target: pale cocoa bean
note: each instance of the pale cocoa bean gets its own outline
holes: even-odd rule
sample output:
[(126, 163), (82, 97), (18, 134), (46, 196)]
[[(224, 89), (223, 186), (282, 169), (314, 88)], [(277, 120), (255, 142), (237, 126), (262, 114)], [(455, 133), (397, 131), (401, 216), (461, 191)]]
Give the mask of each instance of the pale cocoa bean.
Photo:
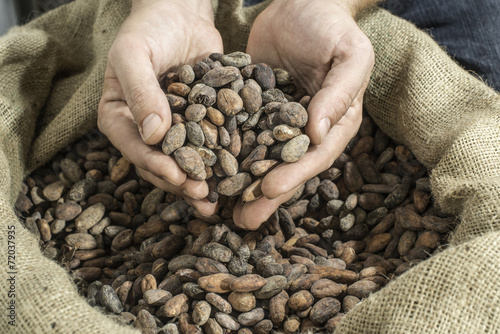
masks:
[(164, 139), (162, 143), (162, 149), (165, 154), (168, 155), (172, 154), (175, 150), (183, 146), (187, 136), (186, 128), (184, 123), (179, 123), (174, 125), (168, 130)]
[(243, 103), (245, 109), (249, 114), (253, 114), (257, 112), (261, 108), (262, 104), (262, 100), (260, 86), (257, 85), (256, 82), (250, 79), (245, 82), (245, 84), (241, 90), (240, 93)]
[(235, 279), (235, 276), (227, 273), (217, 273), (219, 274), (214, 274), (206, 276), (200, 277), (198, 280), (198, 285), (205, 290), (209, 292), (220, 293), (226, 293), (231, 291), (230, 286), (231, 282)]
[(220, 312), (216, 312), (215, 314), (215, 318), (216, 320), (222, 327), (227, 329), (231, 331), (236, 331), (240, 328), (240, 324), (237, 322), (235, 318), (228, 314), (227, 314)]
[(287, 124), (292, 127), (301, 128), (305, 126), (308, 120), (308, 115), (306, 109), (300, 104), (296, 102), (288, 102), (281, 105), (280, 112), (280, 118)]
[(171, 297), (172, 299), (172, 295), (169, 291), (156, 289), (148, 289), (150, 290), (146, 290), (143, 294), (143, 297), (145, 301), (148, 305), (155, 306), (161, 306), (165, 304)]
[(308, 268), (311, 274), (319, 274), (323, 278), (327, 278), (334, 281), (338, 283), (350, 284), (356, 281), (358, 278), (356, 273), (350, 270), (341, 270), (325, 266), (317, 266)]
[(211, 242), (204, 245), (203, 245), (201, 250), (204, 255), (205, 256), (214, 260), (221, 262), (229, 262), (231, 259), (233, 255), (230, 249), (218, 243), (214, 242)]
[(211, 87), (221, 87), (239, 78), (241, 74), (237, 68), (232, 66), (227, 66), (223, 67), (217, 67), (212, 69), (205, 74), (202, 79), (203, 83)]
[(64, 240), (68, 245), (77, 249), (92, 249), (96, 247), (97, 245), (95, 238), (91, 235), (86, 233), (73, 233), (75, 234), (70, 234), (66, 236)]
[(223, 170), (227, 176), (233, 176), (237, 174), (238, 170), (238, 162), (234, 156), (226, 150), (225, 149), (221, 149), (217, 154), (217, 158)]
[(210, 316), (211, 310), (210, 304), (204, 301), (201, 301), (197, 303), (192, 312), (192, 318), (194, 323), (199, 326), (203, 326), (208, 320)]
[(309, 146), (310, 140), (307, 135), (300, 135), (293, 138), (286, 143), (283, 148), (281, 154), (281, 159), (286, 162), (293, 162), (297, 161), (304, 155), (307, 150)]
[(347, 289), (347, 293), (361, 299), (368, 297), (371, 293), (375, 292), (379, 288), (378, 284), (368, 280), (360, 280), (350, 285)]
[(265, 315), (264, 310), (261, 308), (256, 308), (248, 312), (242, 313), (238, 316), (238, 321), (241, 325), (246, 326), (252, 326), (264, 319)]
[(217, 126), (221, 126), (224, 125), (225, 119), (224, 115), (218, 110), (212, 107), (207, 107), (206, 110), (206, 114), (209, 119), (211, 122), (212, 123)]
[(256, 299), (254, 295), (252, 293), (248, 292), (231, 292), (228, 297), (228, 301), (229, 301), (233, 309), (239, 312), (248, 312), (252, 310), (256, 307)]
[(184, 65), (176, 72), (178, 73), (178, 77), (180, 82), (186, 84), (190, 84), (194, 81), (195, 77), (195, 74), (193, 68), (189, 65)]
[(302, 130), (296, 127), (292, 127), (286, 124), (281, 124), (273, 128), (273, 136), (276, 140), (281, 141), (287, 141), (298, 136), (302, 134)]
[(313, 303), (314, 302), (314, 298), (312, 294), (308, 291), (306, 290), (301, 290), (290, 296), (290, 297), (287, 303), (287, 304), (292, 310), (297, 311), (301, 311), (305, 310), (310, 307)]
[(123, 311), (123, 307), (115, 291), (108, 285), (103, 285), (100, 291), (100, 301), (101, 305), (105, 307), (108, 311), (118, 314), (122, 312)]
[(210, 149), (214, 149), (218, 148), (218, 133), (217, 126), (205, 119), (204, 119), (199, 122), (199, 124), (203, 132), (205, 139), (205, 146)]
[[(48, 185), (43, 188), (43, 196), (49, 201), (56, 201), (63, 196), (64, 191), (67, 189), (65, 185), (62, 181), (57, 181)], [(28, 208), (24, 208), (20, 211), (25, 211), (29, 210), (29, 206)]]
[(277, 85), (282, 86), (289, 85), (293, 83), (293, 78), (290, 72), (286, 71), (285, 69), (279, 68), (274, 68), (273, 70), (276, 80)]
[(217, 294), (212, 292), (210, 292), (205, 295), (206, 300), (220, 311), (224, 313), (228, 314), (232, 313), (232, 307), (230, 303), (226, 300)]
[(265, 279), (267, 283), (263, 287), (258, 290), (254, 291), (255, 297), (259, 299), (269, 299), (284, 290), (287, 284), (287, 278), (281, 275), (275, 275), (277, 276), (272, 276)]
[(236, 278), (231, 282), (230, 289), (236, 292), (251, 292), (259, 289), (266, 285), (267, 281), (259, 275), (255, 274), (251, 274), (249, 275), (244, 275), (240, 277)]
[(230, 116), (234, 116), (242, 110), (243, 106), (243, 101), (239, 95), (235, 91), (225, 88), (221, 88), (217, 94), (217, 105), (219, 110), (225, 115)]
[(263, 196), (262, 189), (261, 191), (262, 178), (256, 180), (245, 189), (242, 194), (242, 199), (243, 203), (250, 202), (255, 200)]
[(236, 93), (240, 93), (240, 92), (244, 85), (244, 82), (242, 78), (238, 78), (230, 83), (230, 89), (236, 92)]
[(250, 64), (251, 63), (251, 59), (250, 55), (243, 52), (237, 51), (232, 53), (224, 55), (221, 58), (221, 63), (226, 66), (233, 66), (238, 68), (242, 68)]
[(102, 203), (98, 203), (89, 207), (82, 212), (75, 220), (75, 227), (80, 231), (85, 231), (91, 228), (99, 222), (103, 217), (105, 212), (105, 208)]
[(242, 173), (238, 173), (233, 176), (227, 178), (220, 182), (217, 187), (217, 192), (222, 195), (229, 196), (233, 196), (241, 194), (252, 182), (251, 174), (243, 172)]
[(188, 296), (182, 293), (177, 295), (176, 295), (166, 301), (166, 302), (158, 311), (158, 315), (164, 317), (174, 317), (178, 316), (182, 313), (189, 311)]

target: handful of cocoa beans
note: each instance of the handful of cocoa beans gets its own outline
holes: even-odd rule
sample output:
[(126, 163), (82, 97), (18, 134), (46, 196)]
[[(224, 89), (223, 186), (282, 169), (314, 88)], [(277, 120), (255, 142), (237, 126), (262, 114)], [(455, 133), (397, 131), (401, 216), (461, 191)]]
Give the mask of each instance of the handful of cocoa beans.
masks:
[(242, 201), (247, 202), (255, 200), (262, 196), (260, 185), (264, 176), (281, 162), (296, 162), (307, 152), (310, 141), (303, 129), (308, 120), (307, 107), (310, 98), (294, 86), (291, 74), (285, 70), (277, 68), (273, 70), (268, 64), (251, 64), (251, 56), (240, 51), (225, 55), (214, 53), (193, 66), (185, 65), (176, 71), (168, 73), (165, 80), (166, 94), (172, 113), (172, 125), (166, 134), (162, 144), (163, 153), (174, 157), (180, 167), (194, 180), (206, 180), (210, 189), (208, 200), (213, 203), (218, 200), (219, 195), (230, 196), (242, 195)]

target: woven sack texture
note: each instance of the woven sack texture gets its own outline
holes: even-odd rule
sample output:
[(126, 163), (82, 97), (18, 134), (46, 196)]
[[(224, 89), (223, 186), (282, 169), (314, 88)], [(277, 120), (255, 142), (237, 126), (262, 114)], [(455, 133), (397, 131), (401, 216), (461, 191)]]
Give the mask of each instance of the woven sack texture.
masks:
[[(335, 333), (496, 333), (500, 331), (500, 131), (500, 96), (457, 65), (429, 36), (412, 25), (379, 8), (360, 16), (359, 24), (374, 46), (377, 61), (365, 97), (365, 107), (380, 127), (394, 139), (408, 146), (430, 170), (434, 200), (443, 212), (459, 216), (462, 222), (454, 231), (448, 248), (413, 268), (355, 307), (342, 321)], [(96, 125), (96, 112), (101, 92), (107, 52), (122, 22), (130, 11), (130, 1), (93, 0), (76, 1), (50, 12), (22, 27), (13, 28), (0, 42), (0, 248), (7, 249), (7, 229), (14, 225), (16, 233), (16, 328), (0, 321), (0, 333), (137, 333), (135, 329), (123, 327), (91, 307), (77, 293), (71, 279), (62, 267), (42, 255), (37, 242), (17, 218), (13, 208), (23, 178), (37, 167), (46, 163), (63, 147), (86, 133)], [(217, 27), (223, 36), (226, 53), (244, 49), (252, 21), (269, 2), (242, 9), (242, 1), (221, 0), (213, 1)], [(9, 279), (7, 265), (0, 266), (0, 281)], [(0, 300), (6, 306), (6, 294), (2, 293)]]

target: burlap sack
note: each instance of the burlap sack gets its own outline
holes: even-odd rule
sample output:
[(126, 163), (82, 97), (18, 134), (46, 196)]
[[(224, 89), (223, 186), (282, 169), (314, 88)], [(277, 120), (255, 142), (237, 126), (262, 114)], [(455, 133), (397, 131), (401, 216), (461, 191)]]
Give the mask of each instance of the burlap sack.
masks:
[[(386, 133), (409, 147), (422, 162), (431, 169), (434, 199), (444, 212), (460, 216), (462, 222), (453, 234), (450, 247), (404, 274), (354, 308), (344, 319), (337, 331), (341, 333), (498, 333), (500, 329), (500, 190), (500, 96), (456, 65), (424, 32), (378, 8), (362, 17), (358, 22), (375, 46), (376, 64), (366, 96), (366, 109)], [(1, 333), (137, 333), (134, 329), (122, 327), (93, 309), (78, 295), (70, 278), (59, 265), (43, 257), (37, 242), (16, 217), (13, 207), (23, 178), (35, 168), (47, 162), (64, 146), (94, 127), (107, 51), (119, 26), (129, 11), (130, 1), (81, 0), (52, 11), (24, 27), (16, 28), (0, 40), (0, 246), (4, 253), (0, 269), (2, 317), (0, 327)], [(215, 1), (217, 26), (223, 34), (226, 52), (244, 49), (251, 22), (265, 4), (242, 12), (241, 1)], [(15, 260), (15, 269), (7, 266), (7, 230), (15, 230)], [(10, 311), (6, 309), (15, 300), (15, 327), (8, 324)], [(4, 284), (12, 275), (15, 279), (15, 299), (8, 295), (11, 284)]]

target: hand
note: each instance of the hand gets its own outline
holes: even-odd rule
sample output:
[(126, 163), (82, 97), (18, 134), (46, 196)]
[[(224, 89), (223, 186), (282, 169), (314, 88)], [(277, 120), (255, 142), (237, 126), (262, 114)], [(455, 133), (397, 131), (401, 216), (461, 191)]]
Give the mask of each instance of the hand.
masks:
[(348, 6), (346, 0), (275, 0), (256, 18), (248, 40), (247, 53), (251, 54), (253, 63), (264, 62), (273, 67), (281, 67), (291, 72), (297, 85), (304, 88), (313, 97), (308, 108), (309, 120), (305, 129), (311, 140), (311, 145), (308, 151), (298, 162), (282, 164), (269, 173), (263, 180), (262, 189), (264, 196), (256, 201), (244, 204), (239, 203), (235, 209), (234, 218), (236, 225), (255, 230), (284, 202), (292, 196), (302, 183), (330, 167), (357, 131), (362, 119), (362, 99), (370, 77), (374, 62), (374, 53), (370, 42), (354, 21), (353, 17), (369, 0), (350, 1)]
[(159, 84), (162, 75), (185, 64), (191, 64), (213, 52), (223, 53), (222, 39), (214, 26), (213, 12), (210, 1), (206, 0), (137, 0), (133, 2), (131, 13), (120, 29), (109, 52), (103, 87), (103, 93), (98, 112), (98, 127), (122, 153), (124, 157), (135, 165), (141, 177), (164, 190), (181, 195), (202, 214), (211, 215), (216, 211), (217, 205), (208, 202), (205, 198), (208, 193), (208, 187), (206, 182), (195, 181), (187, 177), (172, 157), (166, 155), (154, 145), (162, 141), (171, 123), (171, 113), (167, 99)]

